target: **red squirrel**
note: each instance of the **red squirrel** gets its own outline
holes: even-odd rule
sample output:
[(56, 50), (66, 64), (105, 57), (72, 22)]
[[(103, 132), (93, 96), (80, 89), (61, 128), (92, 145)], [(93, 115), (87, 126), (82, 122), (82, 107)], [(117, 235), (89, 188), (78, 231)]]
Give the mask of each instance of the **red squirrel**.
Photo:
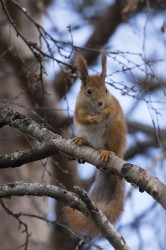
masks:
[[(126, 141), (126, 124), (121, 106), (117, 100), (107, 89), (105, 85), (106, 69), (106, 52), (102, 50), (102, 71), (100, 75), (88, 75), (88, 67), (85, 58), (80, 54), (77, 55), (75, 60), (78, 72), (78, 75), (81, 80), (81, 88), (77, 98), (74, 118), (74, 122), (79, 136), (73, 139), (76, 144), (81, 145), (89, 145), (100, 152), (99, 157), (101, 161), (107, 161), (111, 156), (116, 155), (121, 158), (123, 158)], [(123, 210), (124, 198), (124, 181), (117, 176), (110, 173), (97, 170), (95, 182), (89, 197), (94, 201), (97, 207), (101, 209), (111, 223), (115, 223), (119, 218)], [(86, 234), (90, 236), (95, 236), (99, 234), (99, 231), (90, 218), (88, 218), (78, 211), (66, 206), (64, 213), (67, 225), (72, 229), (77, 232)]]

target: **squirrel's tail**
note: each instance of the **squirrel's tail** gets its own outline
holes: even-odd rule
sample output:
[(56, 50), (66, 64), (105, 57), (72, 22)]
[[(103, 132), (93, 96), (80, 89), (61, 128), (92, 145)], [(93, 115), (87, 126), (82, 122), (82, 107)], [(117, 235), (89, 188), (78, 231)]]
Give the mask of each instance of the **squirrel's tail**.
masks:
[[(124, 198), (124, 180), (122, 180), (118, 177), (114, 175), (113, 177), (111, 174), (111, 178), (109, 175), (109, 179), (113, 179), (113, 182), (111, 186), (109, 182), (105, 182), (105, 186), (102, 179), (101, 186), (97, 185), (93, 190), (90, 196), (97, 206), (98, 208), (102, 210), (102, 211), (110, 222), (114, 224), (119, 218), (123, 210)], [(66, 224), (74, 231), (80, 233), (86, 234), (91, 237), (95, 236), (100, 235), (100, 233), (98, 229), (95, 225), (91, 220), (91, 218), (87, 217), (77, 210), (70, 207), (65, 207), (64, 210), (64, 216)], [(108, 174), (109, 173), (102, 173), (103, 175), (108, 177)], [(100, 179), (101, 177), (101, 172), (100, 174)], [(99, 184), (99, 181), (96, 182)]]

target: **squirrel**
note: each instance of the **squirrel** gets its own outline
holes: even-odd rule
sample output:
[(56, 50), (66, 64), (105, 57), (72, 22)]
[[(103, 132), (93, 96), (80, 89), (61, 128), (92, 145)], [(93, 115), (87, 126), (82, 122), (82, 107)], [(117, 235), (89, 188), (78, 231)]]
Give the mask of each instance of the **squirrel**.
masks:
[[(78, 132), (78, 137), (73, 138), (74, 142), (79, 145), (88, 145), (99, 151), (100, 149), (99, 159), (103, 161), (108, 161), (111, 156), (115, 155), (123, 159), (126, 141), (126, 124), (122, 109), (118, 101), (107, 89), (105, 85), (106, 69), (106, 52), (104, 49), (101, 54), (102, 60), (102, 71), (100, 75), (88, 75), (88, 67), (85, 58), (80, 54), (77, 55), (75, 60), (78, 72), (78, 75), (81, 80), (81, 86), (80, 91), (77, 97), (74, 119), (74, 123)], [(114, 224), (119, 218), (123, 210), (124, 198), (124, 180), (114, 174), (97, 170), (96, 177), (93, 188), (90, 194), (90, 198), (94, 201), (98, 208), (101, 209), (109, 221)], [(86, 234), (92, 237), (101, 234), (92, 221), (80, 212), (69, 207), (65, 207), (64, 212), (66, 222), (69, 227), (76, 232)]]

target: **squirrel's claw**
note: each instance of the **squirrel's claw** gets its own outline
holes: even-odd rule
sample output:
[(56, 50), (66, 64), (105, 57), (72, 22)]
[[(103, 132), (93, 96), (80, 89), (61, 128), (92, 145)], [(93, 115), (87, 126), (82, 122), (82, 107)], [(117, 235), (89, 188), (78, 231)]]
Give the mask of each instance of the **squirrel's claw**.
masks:
[(100, 150), (100, 152), (99, 159), (103, 161), (108, 161), (109, 159), (110, 158), (116, 154), (112, 151), (106, 150)]
[(88, 145), (88, 143), (84, 138), (80, 137), (76, 137), (72, 139), (76, 144), (81, 145)]

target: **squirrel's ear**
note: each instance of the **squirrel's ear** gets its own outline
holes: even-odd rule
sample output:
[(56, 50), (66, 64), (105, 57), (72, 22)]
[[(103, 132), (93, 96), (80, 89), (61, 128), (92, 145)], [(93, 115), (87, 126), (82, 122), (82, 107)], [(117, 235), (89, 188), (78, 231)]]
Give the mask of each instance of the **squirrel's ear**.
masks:
[(88, 68), (85, 58), (80, 54), (78, 54), (75, 59), (75, 63), (77, 67), (79, 79), (80, 78), (84, 84), (87, 84), (88, 76)]
[(101, 76), (104, 82), (106, 75), (106, 51), (104, 49), (101, 51), (101, 55), (102, 69)]

